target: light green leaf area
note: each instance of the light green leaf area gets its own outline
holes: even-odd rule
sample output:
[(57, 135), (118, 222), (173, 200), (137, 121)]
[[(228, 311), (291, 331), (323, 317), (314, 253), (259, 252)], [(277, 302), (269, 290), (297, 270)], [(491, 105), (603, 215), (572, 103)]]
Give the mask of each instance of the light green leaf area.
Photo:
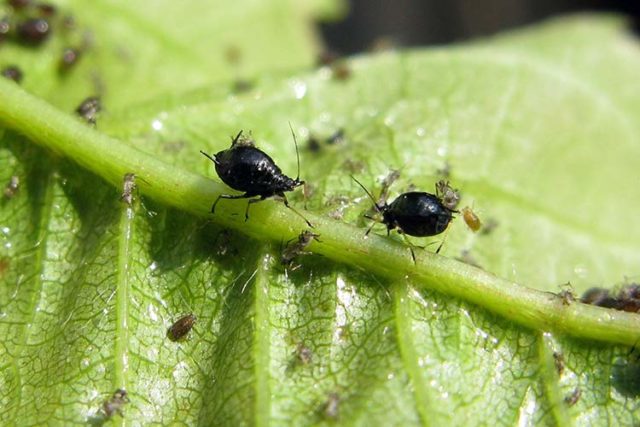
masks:
[[(235, 81), (250, 81), (264, 71), (290, 71), (313, 65), (320, 47), (309, 22), (318, 14), (330, 16), (337, 7), (335, 0), (293, 2), (289, 0), (225, 0), (141, 1), (103, 0), (92, 1), (90, 5), (81, 0), (58, 1), (60, 15), (51, 21), (53, 35), (47, 42), (46, 50), (7, 44), (3, 48), (2, 64), (10, 60), (26, 70), (23, 86), (65, 110), (71, 111), (87, 96), (100, 95), (108, 108), (112, 110), (163, 94), (176, 94), (190, 88), (223, 85), (225, 92), (231, 92)], [(69, 47), (80, 49), (82, 53), (77, 65), (70, 72), (61, 72), (59, 66), (63, 49)], [(68, 29), (63, 22), (67, 15), (73, 18), (74, 26)]]
[[(317, 255), (299, 257), (299, 269), (285, 270), (279, 263), (280, 242), (245, 237), (242, 226), (232, 231), (215, 224), (225, 215), (244, 212), (244, 201), (223, 201), (219, 204), (242, 206), (203, 220), (142, 197), (131, 208), (119, 201), (120, 190), (64, 158), (51, 156), (7, 129), (0, 144), (0, 183), (19, 175), (22, 184), (17, 194), (0, 205), (0, 335), (0, 420), (4, 425), (99, 423), (98, 409), (117, 387), (126, 388), (132, 401), (108, 423), (212, 425), (282, 424), (399, 425), (633, 425), (639, 422), (640, 368), (630, 348), (574, 339), (539, 328), (525, 328), (495, 314), (493, 296), (475, 305), (449, 296), (441, 284), (421, 283), (412, 278), (393, 280), (372, 274), (365, 251), (351, 256), (360, 270)], [(638, 274), (640, 230), (634, 227), (640, 192), (636, 176), (640, 161), (640, 84), (635, 77), (640, 66), (640, 50), (615, 18), (587, 16), (562, 20), (479, 43), (443, 49), (393, 52), (353, 59), (351, 79), (337, 82), (328, 69), (286, 78), (262, 74), (252, 91), (233, 95), (217, 88), (150, 100), (139, 89), (125, 96), (147, 102), (121, 109), (108, 107), (97, 128), (173, 165), (213, 177), (212, 164), (197, 152), (223, 150), (239, 129), (252, 132), (259, 146), (270, 154), (289, 176), (295, 176), (296, 158), (288, 123), (296, 130), (301, 150), (301, 176), (313, 186), (307, 215), (340, 216), (364, 237), (365, 223), (361, 217), (372, 204), (348, 175), (353, 174), (374, 191), (391, 168), (401, 169), (401, 176), (391, 189), (393, 198), (412, 184), (429, 192), (447, 164), (452, 182), (485, 223), (492, 219), (499, 225), (489, 234), (473, 234), (458, 215), (451, 225), (441, 255), (473, 261), (495, 275), (542, 291), (557, 292), (569, 280), (578, 294), (593, 285), (612, 286)], [(182, 314), (193, 312), (199, 319), (187, 340), (175, 344), (166, 338), (166, 329)], [(342, 127), (346, 140), (313, 153), (305, 147), (310, 133), (323, 139)], [(264, 215), (274, 202), (253, 205), (247, 229), (261, 237), (252, 222), (271, 217)], [(433, 252), (444, 237), (411, 240)], [(411, 256), (408, 250), (389, 254), (389, 264)], [(572, 407), (564, 401), (578, 389), (581, 397)], [(561, 374), (555, 365), (553, 352), (564, 355)], [(300, 190), (288, 198), (302, 211)], [(576, 306), (578, 302), (556, 303), (558, 312)]]

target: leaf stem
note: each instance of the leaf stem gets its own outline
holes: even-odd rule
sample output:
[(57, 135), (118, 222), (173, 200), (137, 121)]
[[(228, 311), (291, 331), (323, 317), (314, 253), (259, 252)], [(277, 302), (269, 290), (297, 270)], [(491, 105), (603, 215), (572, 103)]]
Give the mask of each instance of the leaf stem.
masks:
[[(363, 237), (363, 230), (328, 218), (305, 213), (323, 242), (313, 242), (308, 249), (327, 257), (403, 283), (417, 283), (419, 287), (433, 290), (468, 301), (526, 327), (536, 330), (557, 332), (580, 338), (632, 345), (640, 341), (640, 315), (601, 308), (574, 302), (565, 305), (564, 299), (552, 293), (535, 290), (497, 277), (486, 271), (425, 251), (420, 251), (414, 264), (406, 246), (380, 236)], [(165, 163), (123, 142), (100, 133), (84, 123), (26, 92), (9, 80), (0, 79), (0, 123), (25, 135), (35, 142), (71, 159), (100, 176), (113, 185), (119, 186), (124, 174), (133, 171), (140, 179), (138, 183), (141, 192), (157, 201), (214, 221), (224, 226), (238, 230), (256, 239), (277, 241), (294, 237), (306, 227), (303, 221), (275, 200), (252, 205), (251, 219), (245, 223), (243, 214), (245, 203), (230, 201), (218, 205), (214, 217), (209, 212), (211, 203), (218, 194), (229, 191), (225, 186), (202, 176)], [(194, 153), (194, 161), (202, 156)]]

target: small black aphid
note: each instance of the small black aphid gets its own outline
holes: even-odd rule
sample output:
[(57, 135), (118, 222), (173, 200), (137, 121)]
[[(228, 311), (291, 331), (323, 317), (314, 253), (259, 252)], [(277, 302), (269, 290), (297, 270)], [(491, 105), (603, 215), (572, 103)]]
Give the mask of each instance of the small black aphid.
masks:
[(350, 78), (352, 74), (352, 70), (347, 62), (343, 60), (336, 60), (331, 66), (332, 75), (334, 80), (344, 81)]
[(3, 17), (0, 21), (0, 42), (4, 41), (5, 39), (8, 35), (11, 30), (11, 24), (8, 18), (7, 17)]
[(339, 393), (332, 392), (334, 393), (330, 393), (327, 397), (327, 401), (322, 405), (322, 412), (325, 417), (329, 419), (335, 420), (339, 418), (340, 402), (341, 401)]
[(7, 0), (7, 4), (17, 11), (18, 10), (24, 9), (31, 6), (31, 0)]
[[(364, 190), (374, 203), (375, 210), (383, 216), (380, 222), (386, 225), (388, 234), (392, 229), (397, 229), (399, 233), (417, 237), (433, 236), (444, 232), (456, 211), (444, 205), (442, 199), (436, 195), (424, 192), (411, 192), (403, 193), (390, 203), (377, 203), (372, 195), (356, 178), (352, 177), (357, 184)], [(366, 231), (366, 235), (370, 232), (374, 224)]]
[(562, 353), (558, 352), (553, 352), (554, 363), (557, 371), (560, 376), (563, 374), (565, 367), (564, 357)]
[(482, 224), (481, 230), (480, 231), (480, 235), (487, 236), (485, 235), (490, 235), (498, 226), (499, 225), (498, 221), (494, 218), (488, 218), (486, 222)]
[(110, 419), (116, 413), (123, 417), (123, 408), (125, 404), (129, 403), (129, 399), (127, 393), (124, 389), (117, 389), (109, 400), (105, 401), (102, 406), (102, 410), (103, 414), (106, 419)]
[(292, 267), (293, 261), (297, 256), (307, 254), (304, 250), (307, 246), (309, 246), (314, 239), (318, 241), (319, 235), (312, 232), (308, 230), (305, 230), (298, 236), (297, 241), (287, 245), (282, 252), (281, 257), (281, 264), (288, 267)]
[(191, 330), (195, 324), (196, 320), (197, 320), (196, 316), (192, 314), (188, 314), (180, 318), (175, 322), (172, 325), (167, 331), (167, 337), (172, 341), (179, 341), (185, 337)]
[(82, 101), (82, 103), (76, 108), (76, 112), (79, 116), (83, 118), (89, 123), (95, 125), (98, 114), (102, 108), (101, 102), (99, 97), (95, 96), (91, 96)]
[(559, 293), (555, 294), (562, 300), (562, 304), (567, 306), (576, 301), (576, 297), (574, 293), (574, 289), (571, 283), (568, 282), (560, 286), (564, 289), (562, 289)]
[(249, 91), (253, 88), (254, 84), (249, 80), (243, 79), (236, 79), (234, 83), (233, 84), (233, 91), (236, 93), (241, 93)]
[(306, 146), (308, 150), (315, 153), (319, 152), (322, 148), (321, 144), (319, 139), (313, 135), (310, 135)]
[(10, 177), (10, 179), (3, 192), (4, 197), (8, 199), (13, 198), (17, 193), (19, 189), (20, 185), (20, 180), (18, 176), (14, 175)]
[(220, 194), (211, 206), (211, 213), (215, 213), (215, 208), (220, 199), (240, 199), (258, 197), (249, 200), (245, 212), (245, 221), (249, 218), (249, 209), (252, 204), (274, 196), (278, 196), (283, 199), (285, 206), (304, 219), (307, 224), (313, 228), (312, 224), (297, 211), (289, 205), (285, 192), (293, 191), (297, 187), (306, 183), (299, 179), (299, 161), (298, 148), (295, 136), (292, 130), (298, 163), (298, 174), (295, 180), (285, 175), (269, 155), (256, 147), (250, 139), (242, 138), (242, 130), (232, 140), (231, 148), (218, 152), (212, 156), (202, 151), (200, 152), (213, 162), (217, 173), (221, 180), (231, 188), (246, 193), (241, 195), (234, 195)]
[(564, 401), (568, 406), (572, 406), (576, 404), (579, 400), (581, 396), (582, 392), (580, 388), (575, 388), (573, 392), (569, 395), (565, 397)]
[(1, 73), (3, 77), (7, 78), (14, 81), (14, 82), (19, 83), (22, 81), (23, 75), (21, 69), (16, 66), (11, 65), (13, 66), (8, 66), (3, 69)]
[(640, 285), (632, 283), (621, 288), (616, 295), (612, 294), (609, 290), (601, 288), (591, 288), (584, 293), (580, 301), (584, 303), (617, 310), (636, 313), (640, 311)]
[(337, 60), (340, 58), (340, 54), (334, 51), (327, 50), (320, 53), (316, 61), (318, 66), (326, 66), (331, 65)]
[(633, 283), (623, 287), (618, 294), (618, 300), (620, 301), (620, 305), (619, 309), (624, 311), (631, 312), (640, 312), (640, 284)]
[(335, 132), (327, 138), (326, 143), (330, 145), (339, 144), (343, 143), (345, 139), (345, 133), (344, 129), (340, 128)]
[(476, 213), (472, 209), (466, 206), (461, 210), (464, 222), (465, 222), (471, 231), (475, 232), (479, 231), (482, 226), (482, 222)]
[(49, 22), (43, 18), (30, 18), (17, 25), (17, 35), (19, 41), (25, 44), (36, 46), (42, 44), (51, 35), (51, 28)]
[(605, 308), (620, 309), (620, 301), (615, 297), (611, 295), (608, 289), (600, 288), (589, 288), (581, 297), (580, 302)]
[(135, 173), (125, 173), (123, 180), (123, 191), (120, 199), (125, 203), (130, 206), (132, 205), (133, 201), (133, 192), (136, 188), (135, 179)]
[(313, 354), (312, 350), (301, 343), (299, 343), (296, 349), (296, 352), (299, 363), (303, 365), (307, 365), (311, 363), (313, 359)]
[(41, 14), (42, 16), (49, 17), (55, 16), (57, 12), (57, 8), (55, 5), (46, 3), (38, 3), (36, 7)]
[(60, 72), (66, 72), (73, 68), (78, 61), (81, 55), (81, 50), (74, 48), (68, 47), (63, 50), (58, 67), (59, 67)]

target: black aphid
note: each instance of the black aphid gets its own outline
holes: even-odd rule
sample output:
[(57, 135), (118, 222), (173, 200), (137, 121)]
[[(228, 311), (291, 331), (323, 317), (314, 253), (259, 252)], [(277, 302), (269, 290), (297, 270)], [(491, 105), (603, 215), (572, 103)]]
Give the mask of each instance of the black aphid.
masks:
[(21, 10), (31, 6), (31, 0), (7, 0), (7, 4), (11, 6), (14, 10)]
[(580, 301), (587, 304), (629, 312), (640, 312), (640, 285), (638, 284), (632, 283), (621, 288), (617, 294), (612, 294), (609, 290), (601, 288), (592, 288), (586, 291), (581, 298)]
[(95, 125), (98, 114), (102, 108), (100, 98), (95, 96), (91, 96), (82, 101), (82, 103), (76, 108), (76, 112), (79, 116), (83, 118), (89, 123)]
[(21, 69), (16, 66), (11, 65), (4, 68), (1, 73), (3, 77), (7, 78), (14, 81), (14, 82), (19, 83), (21, 82), (23, 78), (23, 74), (21, 70)]
[(232, 140), (231, 148), (218, 152), (212, 156), (202, 151), (200, 152), (213, 162), (217, 173), (221, 180), (231, 188), (246, 193), (241, 195), (220, 194), (211, 206), (211, 213), (215, 213), (215, 208), (220, 199), (240, 199), (258, 197), (249, 200), (245, 212), (245, 219), (247, 221), (250, 205), (274, 196), (278, 196), (283, 199), (285, 206), (290, 209), (305, 220), (309, 226), (313, 228), (312, 224), (298, 212), (290, 206), (284, 193), (292, 191), (297, 187), (306, 183), (299, 179), (299, 159), (297, 142), (292, 129), (298, 164), (298, 174), (295, 180), (285, 175), (269, 155), (256, 147), (250, 139), (242, 137), (242, 130)]
[(106, 419), (110, 419), (116, 413), (123, 417), (123, 408), (125, 404), (129, 403), (129, 399), (127, 393), (124, 389), (117, 389), (114, 393), (111, 398), (104, 402), (102, 406), (102, 414)]
[(569, 395), (564, 398), (565, 403), (569, 406), (572, 406), (576, 404), (579, 400), (581, 396), (582, 392), (580, 388), (575, 388), (573, 392)]
[(339, 418), (340, 408), (340, 403), (341, 399), (338, 393), (333, 392), (328, 394), (326, 402), (321, 406), (322, 413), (327, 419), (335, 420)]
[(19, 23), (16, 29), (18, 38), (19, 41), (25, 44), (36, 46), (42, 44), (51, 35), (51, 28), (49, 23), (46, 19), (40, 18), (31, 18)]
[(9, 34), (11, 30), (11, 23), (7, 17), (4, 17), (0, 19), (0, 42), (4, 41), (7, 37)]
[(326, 143), (330, 145), (339, 144), (343, 143), (345, 139), (345, 133), (344, 129), (340, 128), (327, 138)]
[[(436, 195), (424, 192), (411, 192), (403, 193), (390, 203), (382, 202), (376, 202), (373, 196), (356, 178), (352, 177), (357, 184), (363, 189), (373, 202), (375, 210), (381, 215), (382, 219), (370, 218), (387, 225), (387, 234), (396, 228), (399, 233), (417, 237), (433, 236), (444, 232), (453, 217), (454, 209), (445, 205), (442, 196), (438, 190)], [(366, 233), (368, 235), (375, 223), (369, 227)]]
[(287, 245), (282, 252), (281, 257), (281, 264), (288, 267), (298, 268), (298, 266), (293, 266), (293, 262), (296, 257), (300, 255), (308, 254), (308, 252), (305, 252), (306, 247), (310, 245), (313, 240), (319, 241), (319, 235), (312, 232), (308, 230), (304, 230), (298, 237), (296, 241)]
[(60, 72), (66, 72), (73, 68), (77, 63), (82, 54), (80, 50), (72, 47), (68, 47), (63, 50), (58, 67), (59, 67)]
[(554, 363), (557, 371), (560, 376), (563, 374), (565, 367), (565, 363), (563, 354), (559, 352), (555, 352), (553, 353)]
[(57, 14), (57, 8), (55, 5), (46, 3), (40, 3), (36, 6), (41, 15), (47, 17), (51, 17)]
[(175, 322), (172, 325), (167, 331), (167, 337), (172, 341), (179, 341), (185, 337), (191, 330), (195, 324), (196, 320), (197, 320), (196, 316), (192, 314), (188, 314), (180, 318)]
[(18, 193), (20, 185), (20, 180), (18, 176), (14, 175), (13, 175), (4, 189), (3, 193), (4, 197), (8, 199), (12, 198)]

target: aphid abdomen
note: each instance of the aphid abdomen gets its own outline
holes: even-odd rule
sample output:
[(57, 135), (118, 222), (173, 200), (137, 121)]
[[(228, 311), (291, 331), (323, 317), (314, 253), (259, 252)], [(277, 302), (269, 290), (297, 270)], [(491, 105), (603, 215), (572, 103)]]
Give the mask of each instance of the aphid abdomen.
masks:
[(418, 237), (423, 237), (436, 235), (442, 233), (447, 227), (452, 218), (451, 211), (442, 205), (440, 201), (435, 195), (424, 192), (409, 192), (401, 195), (388, 205), (387, 211), (387, 215), (401, 230), (405, 234)]
[(236, 190), (258, 195), (270, 195), (275, 194), (273, 186), (273, 183), (282, 173), (280, 169), (268, 155), (255, 147), (247, 146), (239, 146), (232, 149), (219, 152), (216, 156), (217, 163), (215, 165), (216, 170), (221, 179), (232, 188)]

